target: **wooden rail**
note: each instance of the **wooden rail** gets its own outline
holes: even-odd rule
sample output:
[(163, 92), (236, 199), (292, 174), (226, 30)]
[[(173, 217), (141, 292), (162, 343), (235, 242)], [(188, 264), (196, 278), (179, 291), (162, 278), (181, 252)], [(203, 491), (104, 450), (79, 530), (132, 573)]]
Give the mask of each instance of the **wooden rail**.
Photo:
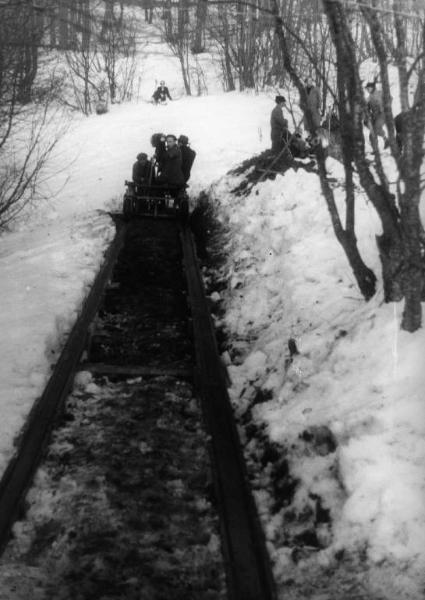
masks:
[(116, 236), (107, 251), (104, 262), (84, 303), (80, 314), (71, 332), (42, 395), (35, 403), (29, 415), (24, 428), (19, 438), (16, 452), (9, 464), (0, 482), (0, 550), (3, 550), (8, 541), (13, 522), (18, 518), (23, 498), (31, 483), (49, 438), (55, 417), (60, 411), (72, 384), (75, 370), (86, 343), (88, 327), (98, 310), (103, 291), (110, 277), (116, 259), (123, 243), (126, 228), (124, 224), (118, 223)]
[(206, 428), (211, 437), (211, 453), (215, 488), (220, 511), (223, 547), (226, 566), (229, 596), (230, 600), (272, 600), (277, 597), (264, 537), (248, 482), (245, 464), (226, 386), (225, 375), (217, 349), (215, 335), (191, 233), (187, 227), (182, 227), (181, 236), (192, 317), (197, 368), (196, 382), (199, 391)]

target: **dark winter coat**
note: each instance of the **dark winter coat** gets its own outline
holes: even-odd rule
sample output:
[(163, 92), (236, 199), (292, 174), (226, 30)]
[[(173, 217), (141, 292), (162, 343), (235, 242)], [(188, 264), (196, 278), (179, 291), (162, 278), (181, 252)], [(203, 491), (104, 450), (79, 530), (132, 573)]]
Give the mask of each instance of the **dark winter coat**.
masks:
[(276, 104), (271, 113), (270, 121), (271, 131), (272, 151), (280, 151), (282, 148), (284, 139), (286, 140), (288, 136), (288, 121), (284, 118), (283, 114), (282, 105)]
[(385, 121), (383, 109), (383, 103), (382, 96), (381, 92), (375, 89), (371, 92), (367, 101), (367, 106), (372, 126), (376, 134), (380, 136), (385, 138), (385, 133), (382, 127), (385, 125)]
[(189, 180), (192, 166), (196, 156), (196, 152), (191, 148), (187, 145), (183, 144), (179, 146), (182, 156), (182, 170), (185, 181), (186, 182)]
[(371, 92), (367, 101), (367, 105), (372, 122), (374, 122), (383, 115), (383, 107), (382, 94), (377, 90), (373, 90), (375, 91)]
[(160, 183), (165, 183), (172, 186), (183, 186), (185, 182), (184, 176), (182, 170), (182, 155), (178, 146), (174, 146), (171, 148), (167, 149), (163, 158), (161, 172), (157, 180)]
[(331, 110), (326, 116), (326, 117), (323, 122), (322, 121), (321, 127), (326, 130), (334, 133), (339, 131), (340, 129), (340, 122), (336, 111), (335, 110)]
[(321, 121), (320, 110), (321, 102), (319, 90), (314, 86), (307, 86), (305, 92), (306, 90), (306, 105), (302, 107), (305, 113), (308, 113), (310, 117), (310, 124), (306, 115), (304, 118), (304, 125), (307, 130), (313, 135), (320, 126)]
[(290, 137), (290, 141), (289, 148), (291, 152), (294, 157), (299, 157), (303, 158), (307, 156), (309, 152), (309, 148), (307, 142), (303, 139), (301, 135), (296, 133)]
[(165, 102), (167, 98), (172, 101), (169, 90), (167, 86), (159, 86), (155, 91), (153, 95), (153, 99), (157, 102), (162, 101), (160, 102)]
[(143, 184), (141, 183), (149, 184), (150, 180), (151, 169), (151, 165), (149, 161), (143, 163), (136, 161), (133, 165), (132, 174), (132, 178), (134, 183), (137, 185)]
[(401, 151), (402, 149), (402, 144), (404, 125), (404, 113), (400, 113), (394, 117), (394, 122), (396, 133), (396, 141), (398, 146)]
[(151, 140), (152, 146), (156, 149), (154, 154), (158, 169), (160, 173), (162, 166), (162, 162), (166, 152), (165, 136), (160, 133), (156, 133), (152, 135)]

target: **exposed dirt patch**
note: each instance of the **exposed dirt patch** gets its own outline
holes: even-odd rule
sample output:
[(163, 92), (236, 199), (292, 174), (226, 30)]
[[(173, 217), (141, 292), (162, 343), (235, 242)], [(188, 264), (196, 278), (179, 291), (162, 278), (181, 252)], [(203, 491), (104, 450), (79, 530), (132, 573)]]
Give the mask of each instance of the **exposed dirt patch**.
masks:
[(311, 158), (303, 160), (297, 159), (286, 153), (279, 155), (273, 154), (268, 150), (260, 154), (248, 159), (235, 169), (230, 171), (230, 175), (237, 175), (246, 174), (244, 180), (235, 188), (231, 191), (236, 195), (245, 195), (249, 194), (254, 185), (259, 182), (268, 179), (274, 180), (278, 174), (284, 174), (289, 168), (294, 170), (303, 169), (309, 172), (317, 172), (316, 162)]

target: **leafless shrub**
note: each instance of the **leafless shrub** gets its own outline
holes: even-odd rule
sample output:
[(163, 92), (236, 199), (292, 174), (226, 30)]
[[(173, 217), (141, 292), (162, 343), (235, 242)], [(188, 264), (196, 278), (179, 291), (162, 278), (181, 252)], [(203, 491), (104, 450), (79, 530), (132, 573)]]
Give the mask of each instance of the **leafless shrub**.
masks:
[(42, 197), (41, 190), (41, 184), (47, 179), (47, 166), (51, 155), (65, 129), (64, 123), (59, 127), (55, 124), (57, 120), (57, 111), (53, 109), (50, 102), (44, 102), (44, 104), (35, 104), (26, 108), (14, 116), (10, 133), (0, 149), (0, 230), (4, 228), (14, 221), (28, 204), (35, 203)]

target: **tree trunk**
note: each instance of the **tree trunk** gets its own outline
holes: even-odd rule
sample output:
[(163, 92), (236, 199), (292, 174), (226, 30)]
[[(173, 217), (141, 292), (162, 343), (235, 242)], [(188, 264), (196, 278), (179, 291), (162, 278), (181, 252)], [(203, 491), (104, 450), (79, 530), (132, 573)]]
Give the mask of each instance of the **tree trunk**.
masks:
[(163, 17), (165, 24), (165, 28), (166, 36), (172, 39), (173, 31), (172, 7), (172, 5), (171, 0), (165, 0), (165, 2), (163, 6)]
[(149, 23), (150, 24), (152, 23), (153, 15), (153, 1), (151, 0), (144, 0), (143, 3), (145, 19), (145, 21)]
[(50, 44), (51, 48), (56, 48), (57, 44), (57, 8), (52, 5), (49, 9), (49, 36)]
[[(357, 246), (357, 242), (354, 230), (354, 221), (353, 192), (350, 186), (351, 178), (351, 153), (347, 158), (345, 165), (350, 164), (345, 178), (349, 185), (347, 190), (348, 194), (347, 201), (347, 227), (344, 231), (337, 209), (332, 189), (329, 184), (325, 161), (325, 152), (320, 145), (317, 150), (317, 157), (319, 173), (322, 189), (327, 205), (336, 237), (342, 246), (361, 292), (366, 300), (370, 299), (375, 293), (376, 278), (372, 270), (368, 268), (362, 259)], [(306, 104), (305, 92), (303, 84), (295, 69), (289, 52), (285, 34), (282, 27), (282, 21), (278, 13), (278, 9), (276, 0), (274, 4), (276, 27), (276, 33), (278, 37), (285, 67), (293, 82), (300, 94), (303, 104)], [(340, 80), (339, 86), (343, 85)]]
[[(320, 146), (317, 151), (317, 155), (319, 174), (323, 194), (325, 198), (330, 215), (335, 235), (342, 247), (345, 253), (359, 288), (366, 301), (373, 297), (376, 291), (376, 277), (372, 270), (365, 264), (358, 249), (356, 236), (354, 230), (354, 200), (353, 191), (349, 185), (347, 189), (347, 196), (346, 200), (347, 204), (346, 229), (343, 228), (338, 212), (333, 192), (329, 184), (326, 168), (324, 151)], [(345, 181), (349, 183), (351, 179), (349, 173)]]
[(180, 62), (182, 75), (186, 94), (191, 97), (191, 92), (190, 79), (189, 81), (187, 66), (185, 58), (184, 51), (182, 50), (179, 54), (179, 58)]
[(402, 328), (408, 331), (414, 331), (420, 327), (422, 319), (422, 309), (421, 304), (425, 287), (425, 267), (423, 254), (423, 250), (421, 246), (421, 235), (423, 230), (419, 211), (420, 193), (415, 189), (406, 188), (406, 198), (404, 198), (401, 207), (401, 212), (403, 224), (403, 235), (404, 239), (406, 263), (403, 281), (404, 284), (403, 289), (405, 297), (405, 303), (402, 320)]
[(255, 88), (255, 75), (254, 71), (255, 57), (255, 50), (256, 34), (257, 32), (255, 22), (254, 6), (248, 6), (246, 10), (246, 22), (245, 26), (247, 30), (247, 34), (245, 38), (245, 45), (243, 53), (243, 69), (242, 74), (244, 87), (251, 89)]
[(89, 51), (91, 39), (91, 17), (89, 0), (82, 0), (81, 5), (81, 13), (82, 13), (81, 17), (82, 23), (82, 47), (83, 51)]
[(195, 53), (201, 53), (204, 49), (205, 26), (207, 17), (207, 13), (208, 9), (207, 0), (198, 0), (196, 7), (196, 21), (195, 34), (192, 51)]
[(69, 8), (67, 0), (60, 0), (59, 7), (59, 44), (60, 48), (64, 50), (68, 49), (69, 45)]
[(22, 73), (19, 85), (18, 96), (18, 101), (25, 105), (31, 102), (32, 92), (32, 87), (37, 73), (38, 61), (38, 47), (34, 44), (25, 44), (23, 51), (23, 59), (21, 67), (21, 73)]
[(236, 87), (233, 75), (232, 66), (229, 50), (227, 43), (224, 50), (224, 61), (226, 73), (227, 87), (227, 91), (235, 91)]
[(227, 84), (227, 91), (235, 91), (236, 88), (235, 85), (232, 68), (232, 63), (230, 53), (229, 27), (226, 9), (224, 6), (224, 12), (222, 17), (223, 27), (223, 37), (224, 59), (225, 73)]
[(343, 247), (360, 290), (365, 300), (368, 300), (374, 296), (376, 291), (376, 277), (372, 270), (365, 264), (358, 249), (356, 237), (345, 232), (345, 234), (341, 240), (339, 240)]
[(403, 255), (401, 241), (398, 235), (395, 238), (394, 234), (384, 233), (376, 237), (376, 242), (378, 247), (382, 271), (384, 298), (385, 302), (397, 302), (403, 299), (403, 286), (402, 282), (403, 264)]

